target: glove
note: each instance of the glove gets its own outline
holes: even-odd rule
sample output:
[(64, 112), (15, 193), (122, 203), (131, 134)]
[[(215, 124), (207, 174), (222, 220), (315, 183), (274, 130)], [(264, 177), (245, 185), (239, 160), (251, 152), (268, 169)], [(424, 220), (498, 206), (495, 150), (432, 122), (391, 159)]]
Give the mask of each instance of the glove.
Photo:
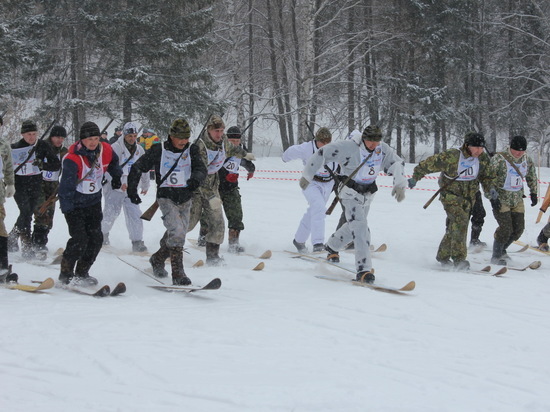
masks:
[(5, 189), (5, 194), (6, 198), (10, 198), (14, 196), (15, 192), (15, 186), (13, 185), (7, 185)]
[(200, 184), (196, 179), (192, 178), (191, 178), (187, 180), (187, 187), (190, 191), (194, 191), (199, 188)]
[(394, 187), (391, 193), (396, 199), (399, 203), (400, 202), (405, 199), (405, 187), (395, 186)]
[(493, 209), (496, 211), (499, 211), (501, 207), (501, 202), (500, 202), (498, 193), (495, 188), (491, 188), (489, 192), (490, 201)]
[(538, 197), (536, 193), (532, 193), (530, 194), (531, 202), (531, 206), (533, 207), (537, 205), (538, 201)]
[(408, 178), (408, 187), (411, 189), (415, 187), (417, 183), (417, 182), (414, 178), (410, 178), (409, 180)]
[(253, 177), (254, 173), (255, 172), (249, 172), (247, 175), (247, 181), (249, 180)]
[(235, 173), (228, 173), (225, 178), (227, 182), (233, 183), (237, 183), (239, 175)]
[(310, 183), (306, 178), (302, 177), (300, 178), (299, 184), (301, 189), (304, 190), (308, 187)]
[(246, 160), (252, 161), (256, 160), (255, 155), (254, 157), (253, 153), (247, 153), (246, 157), (245, 155), (244, 158)]
[(43, 168), (43, 160), (36, 158), (33, 162), (32, 164), (35, 166), (37, 166), (41, 171)]
[(136, 193), (137, 194), (128, 195), (129, 198), (132, 203), (137, 205), (141, 203), (142, 201), (139, 195)]
[(120, 178), (117, 179), (113, 178), (111, 182), (111, 185), (112, 189), (116, 190), (121, 188), (122, 184)]

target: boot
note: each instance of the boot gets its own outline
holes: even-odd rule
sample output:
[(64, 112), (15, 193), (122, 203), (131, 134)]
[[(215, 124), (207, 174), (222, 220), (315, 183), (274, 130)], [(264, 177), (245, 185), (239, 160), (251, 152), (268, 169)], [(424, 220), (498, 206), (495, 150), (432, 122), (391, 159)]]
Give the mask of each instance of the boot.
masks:
[(160, 278), (164, 278), (168, 276), (168, 272), (164, 269), (166, 259), (170, 256), (170, 251), (161, 239), (161, 248), (150, 257), (149, 261), (152, 267), (154, 276)]
[(43, 251), (47, 252), (48, 250), (47, 246), (49, 230), (47, 226), (35, 225), (34, 230), (32, 234), (32, 243), (34, 251)]
[(32, 245), (32, 240), (30, 232), (22, 232), (20, 233), (21, 243), (21, 247), (22, 255), (23, 259), (30, 260), (35, 258), (35, 254)]
[(205, 236), (206, 236), (208, 232), (206, 227), (201, 224), (199, 233), (199, 237), (197, 242), (197, 246), (201, 247), (205, 247), (206, 245), (206, 241)]
[(60, 273), (59, 278), (58, 278), (61, 283), (66, 284), (66, 285), (70, 283), (74, 277), (74, 263), (69, 261), (67, 258), (63, 257), (61, 261), (60, 268)]
[(9, 266), (8, 251), (8, 237), (0, 237), (0, 270), (7, 270)]
[(98, 284), (97, 279), (89, 275), (89, 271), (93, 263), (80, 260), (76, 263), (74, 282), (79, 285), (84, 286), (94, 286)]
[(550, 248), (549, 247), (548, 242), (548, 238), (544, 233), (544, 231), (541, 231), (538, 236), (537, 239), (538, 247), (541, 251), (548, 252)]
[(321, 252), (325, 251), (325, 245), (322, 243), (318, 243), (313, 245), (313, 253), (317, 252)]
[(507, 262), (504, 256), (504, 245), (496, 240), (495, 239), (493, 246), (493, 251), (491, 261), (492, 264), (494, 264), (506, 266)]
[(327, 254), (327, 261), (336, 263), (340, 262), (339, 255), (339, 253), (330, 248), (328, 245), (325, 245), (325, 249), (328, 253)]
[(9, 234), (8, 239), (8, 252), (12, 253), (20, 251), (19, 250), (18, 242), (19, 236), (19, 232), (18, 230), (15, 226)]
[(224, 262), (223, 257), (222, 259), (219, 255), (219, 250), (220, 246), (221, 245), (208, 242), (206, 244), (206, 263), (211, 266), (218, 266), (223, 264)]
[(356, 281), (361, 282), (372, 284), (375, 280), (375, 277), (372, 271), (365, 271), (357, 273), (356, 277)]
[(172, 275), (173, 285), (177, 285), (186, 286), (191, 284), (191, 280), (187, 277), (184, 271), (183, 260), (183, 247), (174, 247), (170, 249), (170, 258), (172, 270)]
[(487, 244), (486, 243), (479, 240), (479, 237), (481, 233), (482, 227), (476, 225), (472, 225), (471, 231), (471, 235), (470, 246), (472, 247), (479, 248), (483, 248), (487, 246)]
[(132, 241), (132, 251), (135, 252), (145, 252), (148, 250), (146, 246), (144, 244), (143, 240), (138, 240), (140, 241)]
[(454, 261), (454, 268), (459, 271), (464, 270), (466, 271), (470, 269), (470, 264), (468, 260), (462, 260), (460, 261)]
[(308, 250), (305, 244), (306, 243), (302, 243), (298, 242), (294, 239), (293, 240), (293, 244), (297, 249), (298, 253), (305, 254), (309, 253), (308, 252)]
[(228, 251), (231, 253), (241, 253), (245, 251), (243, 247), (239, 245), (239, 240), (240, 230), (233, 229), (229, 229), (229, 246)]

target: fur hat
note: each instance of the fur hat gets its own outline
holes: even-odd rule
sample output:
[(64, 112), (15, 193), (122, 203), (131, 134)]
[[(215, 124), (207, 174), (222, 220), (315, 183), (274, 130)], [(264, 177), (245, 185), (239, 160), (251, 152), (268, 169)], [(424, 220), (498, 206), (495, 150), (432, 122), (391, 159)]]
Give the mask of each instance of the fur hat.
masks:
[(55, 125), (51, 130), (49, 136), (50, 138), (54, 136), (66, 138), (67, 137), (67, 133), (65, 128), (63, 126)]
[(212, 115), (207, 124), (207, 130), (214, 129), (225, 128), (225, 124), (220, 116), (216, 115)]
[(191, 134), (190, 126), (186, 120), (181, 118), (173, 121), (173, 122), (169, 130), (169, 135), (175, 138), (180, 139), (189, 139)]
[(332, 140), (332, 135), (330, 131), (326, 127), (323, 127), (319, 128), (315, 135), (315, 140), (324, 143), (330, 143)]
[(86, 122), (81, 126), (80, 130), (79, 139), (85, 139), (91, 137), (100, 136), (100, 130), (97, 124), (93, 122)]
[(510, 148), (514, 150), (521, 151), (526, 151), (527, 147), (527, 141), (525, 137), (517, 135), (519, 136), (513, 136), (510, 142)]
[(21, 134), (23, 134), (29, 132), (37, 131), (37, 126), (35, 122), (31, 120), (24, 120), (21, 127)]
[(377, 126), (373, 125), (368, 125), (364, 130), (362, 134), (362, 139), (365, 140), (371, 141), (378, 142), (382, 140), (382, 133), (381, 129)]

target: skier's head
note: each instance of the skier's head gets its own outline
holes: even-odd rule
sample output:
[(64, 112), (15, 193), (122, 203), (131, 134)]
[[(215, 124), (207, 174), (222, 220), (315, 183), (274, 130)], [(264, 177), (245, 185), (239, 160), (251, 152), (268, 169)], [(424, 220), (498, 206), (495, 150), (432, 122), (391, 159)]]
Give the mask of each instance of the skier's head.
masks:
[(93, 122), (85, 122), (80, 129), (79, 137), (81, 142), (87, 149), (92, 151), (96, 149), (99, 145), (100, 141), (99, 142), (100, 136), (100, 130), (97, 124)]
[(207, 132), (213, 142), (220, 143), (223, 137), (224, 132), (225, 128), (225, 125), (221, 117), (217, 115), (212, 115), (207, 124)]
[(464, 140), (464, 147), (467, 152), (473, 157), (477, 157), (482, 154), (485, 147), (485, 139), (483, 135), (479, 133), (475, 132), (470, 132), (465, 135)]
[(227, 130), (226, 134), (229, 140), (230, 139), (238, 139), (240, 140), (242, 136), (241, 135), (241, 131), (239, 127), (237, 126), (232, 126)]
[(315, 141), (316, 141), (323, 144), (327, 144), (331, 142), (332, 140), (332, 135), (328, 128), (324, 127), (320, 127), (322, 128), (319, 128), (315, 135)]
[(123, 135), (125, 136), (131, 134), (135, 134), (137, 137), (138, 129), (134, 122), (128, 122), (124, 125), (123, 130)]
[(49, 141), (54, 147), (59, 148), (63, 145), (63, 142), (67, 135), (66, 129), (63, 126), (57, 125), (51, 129), (50, 134), (48, 138)]
[(180, 118), (175, 120), (174, 120), (169, 130), (169, 138), (173, 146), (177, 149), (182, 150), (189, 142), (190, 137), (191, 133), (190, 127), (188, 123), (185, 119)]
[(375, 142), (380, 142), (382, 139), (382, 132), (380, 128), (378, 126), (374, 125), (368, 125), (364, 130), (362, 134), (362, 139), (365, 140)]
[(513, 136), (510, 141), (510, 148), (517, 151), (522, 151), (522, 152), (526, 151), (527, 147), (527, 141), (525, 137), (524, 136), (516, 135), (518, 136)]

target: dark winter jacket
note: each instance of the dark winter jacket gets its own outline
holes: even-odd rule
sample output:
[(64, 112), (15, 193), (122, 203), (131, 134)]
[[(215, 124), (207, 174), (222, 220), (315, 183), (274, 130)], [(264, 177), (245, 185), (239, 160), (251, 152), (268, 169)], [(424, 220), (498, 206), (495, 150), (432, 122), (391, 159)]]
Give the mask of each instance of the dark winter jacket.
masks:
[[(48, 171), (56, 171), (60, 169), (61, 163), (57, 156), (53, 151), (51, 145), (42, 140), (38, 140), (36, 143), (35, 156), (36, 161), (40, 164), (40, 169)], [(19, 175), (15, 175), (15, 186), (17, 191), (26, 191), (36, 193), (40, 192), (40, 188), (42, 181), (42, 173), (28, 176)], [(18, 142), (11, 144), (11, 149), (17, 149), (31, 146), (23, 139), (20, 139)]]
[[(181, 150), (176, 149), (172, 144), (171, 140), (169, 139), (161, 144), (153, 145), (148, 151), (133, 164), (128, 177), (128, 186), (127, 193), (130, 198), (137, 196), (137, 188), (142, 174), (154, 169), (155, 171), (157, 187), (157, 198), (167, 198), (178, 204), (186, 202), (192, 198), (193, 192), (206, 178), (207, 173), (205, 164), (202, 160), (199, 150), (195, 143), (191, 144), (189, 143)], [(185, 187), (158, 187), (161, 183), (162, 177), (160, 173), (160, 165), (163, 147), (168, 150), (174, 153), (181, 153), (189, 148), (191, 160), (191, 175), (189, 181), (193, 181), (191, 188)]]
[(118, 157), (109, 144), (101, 142), (96, 149), (92, 151), (87, 149), (79, 140), (69, 148), (68, 155), (64, 158), (62, 166), (63, 171), (60, 182), (59, 189), (59, 194), (60, 206), (63, 213), (67, 213), (79, 208), (85, 208), (101, 202), (102, 196), (102, 192), (100, 189), (97, 193), (85, 194), (81, 193), (76, 190), (79, 180), (83, 178), (80, 160), (83, 160), (87, 167), (93, 165), (101, 152), (103, 168), (103, 173), (107, 172), (111, 175), (113, 183), (120, 183), (120, 179), (122, 175), (122, 170), (119, 165), (119, 161)]
[[(225, 193), (230, 191), (238, 187), (238, 180), (239, 174), (238, 170), (228, 170), (227, 165), (232, 164), (231, 159), (233, 158), (227, 158), (223, 166), (218, 172), (220, 182), (219, 187), (219, 191)], [(255, 165), (250, 161), (244, 158), (240, 160), (240, 165), (246, 169), (248, 173), (254, 173), (255, 169)], [(243, 145), (239, 145), (246, 150), (248, 150)]]

